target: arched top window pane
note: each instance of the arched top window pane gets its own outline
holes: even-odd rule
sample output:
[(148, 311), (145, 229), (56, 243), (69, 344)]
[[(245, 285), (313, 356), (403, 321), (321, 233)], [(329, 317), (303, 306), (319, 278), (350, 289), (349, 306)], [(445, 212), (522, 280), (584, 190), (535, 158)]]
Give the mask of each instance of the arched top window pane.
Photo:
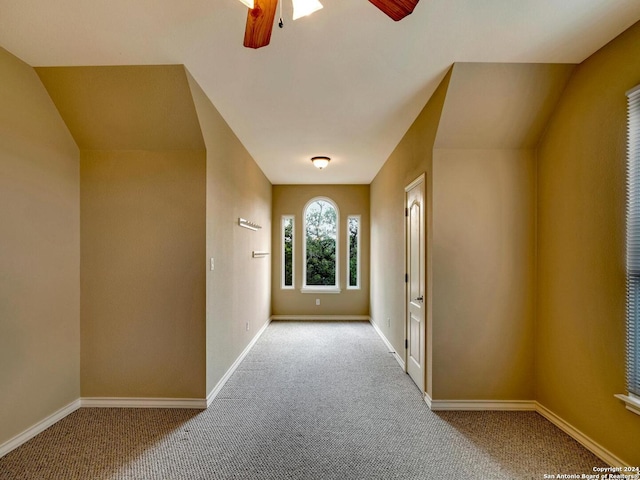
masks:
[(319, 198), (311, 201), (306, 207), (304, 212), (305, 232), (305, 270), (304, 274), (305, 286), (312, 287), (338, 287), (337, 275), (338, 271), (337, 264), (338, 254), (337, 250), (338, 226), (338, 208), (330, 199)]

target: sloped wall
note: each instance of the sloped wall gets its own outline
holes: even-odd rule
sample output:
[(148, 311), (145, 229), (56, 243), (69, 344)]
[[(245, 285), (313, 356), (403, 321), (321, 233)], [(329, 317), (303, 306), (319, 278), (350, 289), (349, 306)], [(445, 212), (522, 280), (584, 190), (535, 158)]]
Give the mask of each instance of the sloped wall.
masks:
[[(252, 250), (271, 252), (271, 205), (272, 191), (271, 184), (239, 140), (193, 78), (188, 75), (191, 90), (206, 147), (206, 257), (201, 264), (207, 268), (206, 277), (206, 393), (210, 393), (226, 372), (270, 317), (271, 273), (271, 257), (252, 258)], [(261, 226), (261, 230), (255, 232), (238, 226), (238, 217), (247, 219)], [(210, 258), (214, 258), (214, 271), (210, 269)]]
[(536, 270), (536, 189), (535, 146), (573, 70), (573, 65), (457, 63), (453, 68), (435, 144), (433, 170), (433, 399), (531, 400), (534, 396), (534, 338)]
[(574, 67), (565, 65), (475, 64), (463, 63), (454, 65), (371, 185), (372, 246), (371, 309), (373, 320), (400, 353), (404, 351), (404, 231), (403, 200), (404, 186), (425, 171), (427, 180), (427, 352), (427, 392), (433, 400), (532, 400), (534, 365), (533, 343), (535, 310), (535, 193), (536, 179), (534, 147)]
[(538, 152), (538, 306), (536, 348), (536, 395), (542, 404), (631, 465), (640, 465), (640, 417), (628, 411), (613, 395), (625, 392), (625, 193), (626, 91), (640, 83), (640, 24), (636, 24), (580, 65), (569, 83), (541, 141)]
[(124, 397), (205, 398), (205, 307), (206, 169), (205, 149), (184, 66), (72, 67), (37, 68), (39, 75), (81, 149), (81, 392), (83, 397)]
[[(426, 173), (426, 201), (427, 205), (426, 234), (427, 329), (431, 324), (431, 306), (432, 224), (431, 211), (433, 147), (450, 77), (448, 72), (424, 108), (370, 185), (371, 243), (370, 287), (371, 291), (370, 310), (371, 320), (385, 335), (399, 355), (403, 357), (405, 334), (404, 278), (405, 272), (404, 247), (404, 202), (404, 188), (423, 173)], [(431, 361), (427, 360), (427, 392), (431, 392)], [(427, 331), (427, 358), (431, 356), (431, 332)]]
[(77, 399), (80, 394), (80, 238), (79, 152), (70, 134), (34, 70), (0, 47), (0, 195), (0, 349), (0, 445)]

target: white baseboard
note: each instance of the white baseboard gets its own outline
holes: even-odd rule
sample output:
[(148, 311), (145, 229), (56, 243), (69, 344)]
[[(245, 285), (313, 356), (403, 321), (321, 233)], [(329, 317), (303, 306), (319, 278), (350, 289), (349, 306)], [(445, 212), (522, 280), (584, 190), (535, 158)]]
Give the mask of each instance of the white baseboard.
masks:
[(267, 321), (264, 326), (260, 329), (251, 341), (219, 381), (208, 395), (207, 394), (205, 408), (207, 408), (213, 401), (247, 355), (267, 328), (274, 317), (270, 317)]
[(16, 436), (0, 445), (0, 458), (22, 445), (57, 422), (80, 408), (81, 404), (80, 400), (77, 399), (22, 432)]
[(425, 401), (433, 411), (536, 411), (536, 402), (529, 400), (435, 400), (425, 395)]
[(609, 465), (613, 467), (632, 467), (621, 459), (586, 435), (569, 423), (561, 418), (544, 406), (538, 402), (535, 402), (536, 412), (544, 417), (602, 460)]
[(386, 346), (390, 353), (392, 353), (395, 359), (401, 367), (404, 372), (405, 370), (405, 363), (402, 357), (397, 353), (395, 349), (374, 321), (369, 320), (374, 329), (380, 337)]
[(245, 349), (206, 398), (150, 398), (128, 397), (83, 397), (76, 400), (25, 430), (21, 433), (0, 445), (0, 458), (22, 445), (32, 438), (79, 408), (170, 408), (193, 409), (206, 409), (211, 403), (215, 397), (269, 325), (270, 318), (251, 341)]
[(81, 406), (84, 408), (168, 408), (191, 409), (207, 409), (206, 399), (188, 398), (161, 398), (153, 397), (149, 398), (135, 397), (81, 397)]
[[(0, 445), (0, 458), (12, 451), (54, 424), (80, 408), (180, 408), (206, 409), (211, 403), (266, 329), (272, 320), (314, 320), (321, 319), (326, 321), (328, 317), (332, 320), (368, 320), (404, 370), (404, 363), (377, 325), (368, 316), (327, 316), (272, 316), (258, 332), (210, 393), (203, 399), (140, 398), (88, 397), (77, 399)], [(435, 400), (424, 392), (424, 401), (431, 410), (436, 411), (535, 411), (559, 428), (609, 465), (615, 467), (631, 466), (538, 402), (530, 400)]]
[(472, 400), (435, 400), (425, 393), (424, 400), (431, 410), (436, 411), (534, 411), (541, 415), (606, 463), (613, 467), (630, 467), (624, 461), (545, 407), (536, 401), (528, 400), (502, 401)]
[(367, 315), (273, 315), (270, 320), (279, 321), (370, 321), (370, 317)]

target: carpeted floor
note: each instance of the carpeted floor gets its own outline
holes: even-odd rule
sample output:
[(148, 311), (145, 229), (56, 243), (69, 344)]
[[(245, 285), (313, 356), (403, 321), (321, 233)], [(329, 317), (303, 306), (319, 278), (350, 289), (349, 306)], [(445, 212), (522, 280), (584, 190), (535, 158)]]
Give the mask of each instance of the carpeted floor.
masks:
[(590, 474), (593, 467), (606, 465), (535, 412), (430, 412), (410, 378), (402, 372), (369, 323), (295, 323), (273, 322), (207, 411), (148, 409), (80, 409), (0, 460), (0, 479), (426, 479), (543, 479), (545, 474)]

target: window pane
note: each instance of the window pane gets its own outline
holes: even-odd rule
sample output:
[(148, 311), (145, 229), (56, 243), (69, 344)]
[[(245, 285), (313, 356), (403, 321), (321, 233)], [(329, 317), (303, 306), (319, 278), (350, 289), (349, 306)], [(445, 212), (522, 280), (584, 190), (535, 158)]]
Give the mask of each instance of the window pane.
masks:
[(358, 255), (359, 247), (359, 229), (360, 217), (353, 216), (348, 218), (348, 266), (349, 270), (348, 275), (349, 279), (348, 287), (359, 287), (359, 253)]
[(283, 217), (283, 267), (282, 271), (283, 279), (283, 287), (293, 287), (293, 241), (294, 221), (293, 217)]
[(336, 286), (336, 244), (337, 222), (337, 212), (331, 203), (323, 200), (318, 200), (308, 205), (305, 214), (305, 222), (306, 230), (305, 234), (306, 246), (306, 286)]

